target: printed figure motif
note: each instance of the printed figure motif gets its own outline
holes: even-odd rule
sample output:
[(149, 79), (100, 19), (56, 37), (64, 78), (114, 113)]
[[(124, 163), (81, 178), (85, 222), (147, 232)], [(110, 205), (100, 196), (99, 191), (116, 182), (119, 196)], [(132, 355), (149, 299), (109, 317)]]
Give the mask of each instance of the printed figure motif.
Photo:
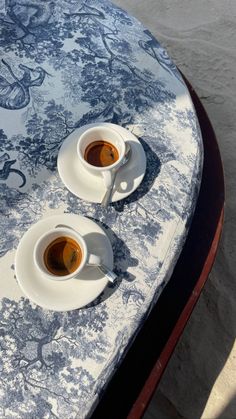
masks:
[(10, 156), (6, 153), (4, 155), (0, 156), (0, 163), (4, 162), (3, 168), (1, 169), (0, 170), (0, 180), (7, 180), (10, 174), (11, 173), (15, 173), (19, 175), (22, 179), (22, 184), (18, 187), (22, 188), (26, 183), (26, 178), (24, 174), (19, 170), (11, 167), (12, 165), (16, 163), (16, 159), (12, 160), (10, 160)]
[(6, 0), (6, 8), (8, 16), (24, 33), (24, 37), (31, 34), (30, 30), (43, 25), (47, 23), (52, 15), (54, 8), (54, 2), (46, 0), (44, 2), (40, 2), (37, 0)]
[[(9, 81), (4, 77), (0, 75), (0, 107), (10, 110), (15, 110), (20, 109), (25, 107), (29, 104), (30, 100), (30, 87), (36, 86), (40, 86), (43, 82), (46, 74), (49, 74), (41, 67), (37, 67), (34, 69), (22, 64), (19, 64), (19, 69), (23, 71), (23, 76), (20, 78), (16, 77), (10, 65), (2, 58), (2, 63), (6, 66), (11, 77), (15, 81)], [(31, 74), (35, 74), (36, 72), (36, 77), (33, 79)]]
[(144, 33), (149, 37), (148, 41), (139, 40), (139, 46), (148, 54), (152, 57), (157, 60), (160, 65), (171, 74), (175, 76), (182, 84), (183, 82), (182, 78), (175, 65), (171, 60), (167, 53), (165, 49), (161, 47), (161, 46), (149, 30), (144, 30)]

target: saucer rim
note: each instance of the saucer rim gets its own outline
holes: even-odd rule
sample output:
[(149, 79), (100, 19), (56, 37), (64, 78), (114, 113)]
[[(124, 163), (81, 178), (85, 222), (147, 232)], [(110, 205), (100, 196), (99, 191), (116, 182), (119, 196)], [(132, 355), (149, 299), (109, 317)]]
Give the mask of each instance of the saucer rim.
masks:
[[(17, 269), (19, 253), (22, 251), (22, 246), (27, 246), (27, 242), (32, 231), (38, 229), (37, 236), (39, 235), (42, 230), (40, 228), (45, 223), (57, 223), (58, 220), (66, 222), (74, 226), (76, 220), (78, 224), (79, 219), (85, 219), (90, 224), (95, 224), (100, 233), (102, 233), (106, 240), (107, 251), (109, 254), (109, 263), (107, 263), (109, 269), (113, 270), (114, 260), (113, 249), (110, 241), (104, 229), (94, 221), (82, 215), (76, 214), (59, 214), (46, 217), (33, 224), (23, 235), (20, 240), (16, 251), (14, 260), (15, 268), (15, 272), (17, 283), (23, 293), (23, 296), (27, 298), (36, 305), (44, 309), (59, 312), (65, 312), (82, 308), (92, 303), (102, 293), (109, 283), (105, 276), (102, 277), (98, 280), (104, 282), (96, 296), (92, 298), (88, 298), (86, 302), (81, 304), (59, 303), (57, 308), (53, 305), (39, 301), (33, 297), (36, 297), (29, 292), (28, 292), (24, 279), (22, 281), (22, 270), (20, 275), (19, 272), (19, 266)], [(28, 267), (28, 272), (33, 273), (41, 281), (45, 281), (45, 278), (40, 273), (34, 265)], [(81, 284), (87, 280), (85, 279), (81, 279)], [(55, 288), (58, 284), (58, 281), (55, 281)], [(91, 280), (91, 287), (93, 282), (97, 280)], [(61, 285), (65, 281), (59, 281)], [(80, 233), (83, 237), (85, 233)], [(37, 242), (37, 237), (33, 240)], [(43, 228), (47, 228), (46, 224)], [(66, 285), (67, 279), (65, 282), (65, 287)], [(67, 280), (71, 282), (71, 279)], [(25, 249), (23, 253), (27, 250)]]

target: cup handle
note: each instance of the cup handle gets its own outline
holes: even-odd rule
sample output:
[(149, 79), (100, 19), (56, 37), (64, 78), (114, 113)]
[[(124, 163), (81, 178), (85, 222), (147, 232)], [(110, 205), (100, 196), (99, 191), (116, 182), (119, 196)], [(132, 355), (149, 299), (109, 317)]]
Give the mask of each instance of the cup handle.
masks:
[(105, 170), (107, 171), (103, 171), (102, 174), (104, 182), (106, 188), (109, 189), (111, 187), (112, 181), (112, 171), (110, 170)]
[(95, 266), (97, 266), (101, 265), (102, 261), (101, 263), (101, 258), (98, 256), (90, 253), (88, 256), (87, 264), (90, 265)]

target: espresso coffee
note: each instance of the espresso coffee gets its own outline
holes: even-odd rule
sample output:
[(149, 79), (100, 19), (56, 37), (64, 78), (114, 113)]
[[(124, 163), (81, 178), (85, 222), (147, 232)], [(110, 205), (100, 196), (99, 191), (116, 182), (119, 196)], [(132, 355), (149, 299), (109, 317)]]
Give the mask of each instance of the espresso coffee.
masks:
[(82, 251), (78, 243), (72, 238), (63, 236), (56, 239), (51, 242), (47, 247), (43, 255), (44, 263), (49, 272), (54, 275), (59, 276), (64, 276), (73, 273), (79, 266), (81, 262), (82, 258)]
[(90, 164), (94, 166), (100, 167), (104, 167), (109, 166), (116, 162), (119, 158), (119, 154), (118, 151), (115, 146), (107, 141), (103, 140), (99, 141), (95, 141), (89, 144), (86, 148), (84, 157), (86, 161)]

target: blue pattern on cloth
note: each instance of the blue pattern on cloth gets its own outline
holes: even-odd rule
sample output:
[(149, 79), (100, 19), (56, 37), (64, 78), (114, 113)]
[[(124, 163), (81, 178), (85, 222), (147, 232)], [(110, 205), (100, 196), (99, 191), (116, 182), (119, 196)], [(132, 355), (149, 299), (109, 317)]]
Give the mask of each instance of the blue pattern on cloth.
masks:
[[(135, 19), (105, 0), (62, 0), (57, 2), (37, 0), (6, 0), (4, 10), (0, 7), (0, 166), (1, 228), (0, 248), (1, 262), (0, 354), (1, 360), (0, 417), (28, 419), (33, 417), (48, 418), (83, 418), (89, 416), (102, 393), (107, 382), (119, 364), (135, 334), (142, 324), (170, 277), (183, 245), (195, 206), (199, 190), (203, 154), (201, 136), (195, 112), (185, 85), (177, 69), (157, 40)], [(113, 247), (115, 263), (114, 269), (119, 276), (116, 285), (111, 285), (90, 305), (82, 309), (64, 313), (43, 310), (24, 297), (14, 276), (14, 254), (20, 239), (25, 231), (40, 218), (64, 212), (84, 215), (98, 221), (108, 234)], [(58, 175), (56, 165), (58, 151), (63, 141), (73, 130), (85, 124), (101, 121), (118, 124), (132, 131), (140, 140), (147, 156), (147, 172), (141, 185), (129, 198), (113, 204), (105, 212), (99, 204), (84, 202), (71, 194), (63, 185)]]

